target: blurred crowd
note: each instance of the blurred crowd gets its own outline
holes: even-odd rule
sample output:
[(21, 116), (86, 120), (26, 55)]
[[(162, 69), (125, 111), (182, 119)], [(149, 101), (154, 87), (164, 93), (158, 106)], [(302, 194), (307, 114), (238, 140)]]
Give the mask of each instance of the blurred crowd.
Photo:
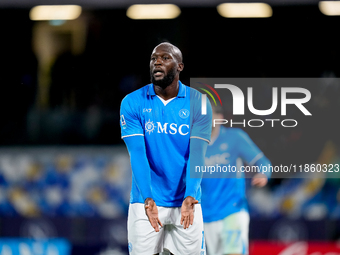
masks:
[[(110, 148), (104, 147), (91, 148), (72, 148), (56, 150), (50, 147), (15, 149), (0, 152), (0, 216), (14, 216), (35, 217), (39, 216), (60, 217), (98, 217), (106, 219), (113, 219), (127, 216), (131, 179), (131, 173), (129, 159), (126, 149), (122, 146), (114, 146)], [(246, 180), (248, 201), (251, 217), (272, 219), (282, 217), (297, 219), (317, 220), (328, 219), (340, 219), (340, 188), (339, 173), (336, 173), (325, 175), (320, 178), (296, 178), (298, 175), (283, 179), (272, 178), (267, 187), (260, 189), (252, 187), (249, 183), (250, 178)], [(328, 161), (333, 164), (340, 164), (339, 154), (335, 153)], [(326, 149), (327, 155), (330, 149)]]
[(76, 149), (68, 153), (51, 152), (42, 149), (38, 150), (11, 153), (7, 152), (0, 155), (0, 216), (23, 216), (27, 217), (48, 216), (60, 216), (71, 217), (76, 216), (109, 218), (115, 218), (126, 214), (129, 196), (130, 184), (130, 176), (129, 161), (127, 155), (122, 152), (106, 154), (98, 150), (87, 150), (80, 152)]

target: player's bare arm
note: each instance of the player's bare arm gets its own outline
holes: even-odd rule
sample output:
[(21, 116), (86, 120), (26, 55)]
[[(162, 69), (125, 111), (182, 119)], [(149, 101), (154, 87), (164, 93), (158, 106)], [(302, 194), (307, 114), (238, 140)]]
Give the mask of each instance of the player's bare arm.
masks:
[(159, 226), (163, 227), (162, 223), (161, 222), (158, 217), (158, 210), (156, 204), (152, 198), (147, 198), (145, 201), (145, 211), (150, 223), (157, 233), (158, 231), (159, 233)]
[(193, 224), (194, 216), (194, 208), (195, 204), (198, 204), (198, 201), (192, 197), (190, 196), (189, 196), (184, 199), (184, 200), (181, 207), (181, 225), (183, 225), (184, 229), (190, 228), (188, 226)]

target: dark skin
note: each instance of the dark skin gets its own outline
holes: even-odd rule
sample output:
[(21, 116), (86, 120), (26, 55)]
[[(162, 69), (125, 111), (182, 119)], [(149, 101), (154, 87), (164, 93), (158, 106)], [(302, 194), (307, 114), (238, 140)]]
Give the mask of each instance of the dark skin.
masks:
[[(182, 54), (178, 48), (169, 43), (162, 43), (155, 47), (151, 55), (150, 64), (150, 72), (154, 80), (154, 89), (156, 94), (165, 100), (173, 98), (177, 96), (179, 89), (179, 75), (184, 67), (182, 60)], [(194, 205), (198, 203), (196, 199), (188, 195), (184, 200), (181, 207), (181, 219), (180, 224), (186, 229), (193, 224), (194, 216)], [(145, 198), (145, 211), (150, 223), (157, 233), (159, 230), (159, 226), (164, 227), (158, 217), (158, 210), (155, 201), (151, 198)], [(163, 80), (167, 75), (174, 75), (173, 80), (168, 82), (169, 84), (156, 85), (155, 83)]]
[(177, 96), (179, 88), (179, 84), (178, 84), (180, 72), (183, 70), (184, 66), (182, 59), (182, 54), (178, 48), (169, 43), (162, 43), (155, 47), (151, 55), (150, 64), (150, 71), (156, 81), (162, 80), (167, 75), (174, 70), (175, 72), (175, 76), (172, 82), (165, 88), (154, 84), (155, 93), (161, 97), (165, 100), (172, 98)]

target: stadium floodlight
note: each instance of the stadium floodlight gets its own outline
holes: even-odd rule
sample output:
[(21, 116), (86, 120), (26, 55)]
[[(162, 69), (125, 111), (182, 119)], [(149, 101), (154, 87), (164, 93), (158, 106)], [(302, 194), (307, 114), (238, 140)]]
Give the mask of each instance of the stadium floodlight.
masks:
[(218, 13), (223, 17), (230, 18), (267, 18), (272, 16), (272, 10), (271, 6), (265, 3), (223, 3), (219, 5), (218, 4), (217, 9)]
[(141, 19), (173, 19), (179, 16), (181, 12), (180, 8), (177, 6), (173, 4), (135, 4), (137, 5), (133, 5), (128, 8), (126, 14), (129, 18), (134, 19), (140, 20)]
[(339, 16), (340, 14), (340, 1), (320, 1), (319, 4), (319, 9), (324, 15), (331, 16)]
[(81, 6), (75, 5), (40, 5), (32, 8), (29, 14), (31, 20), (73, 20), (79, 17), (82, 11), (82, 10)]

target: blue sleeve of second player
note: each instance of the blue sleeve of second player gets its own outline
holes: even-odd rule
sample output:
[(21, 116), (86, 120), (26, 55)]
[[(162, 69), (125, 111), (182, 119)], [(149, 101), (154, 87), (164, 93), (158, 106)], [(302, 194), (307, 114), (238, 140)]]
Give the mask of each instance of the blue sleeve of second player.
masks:
[(190, 100), (192, 116), (191, 118), (192, 124), (191, 133), (190, 138), (197, 138), (205, 140), (206, 140), (209, 144), (211, 135), (212, 127), (212, 110), (211, 105), (209, 100), (207, 100), (206, 105), (206, 114), (203, 115), (201, 111), (202, 111), (202, 94), (197, 91), (192, 90)]
[[(264, 156), (262, 157), (253, 164), (257, 166), (261, 169), (260, 172), (266, 175), (268, 179), (271, 177), (271, 171), (269, 171), (269, 166), (271, 166), (271, 163), (267, 157)], [(266, 168), (266, 172), (265, 170)]]
[[(268, 159), (258, 147), (250, 138), (247, 133), (240, 129), (238, 132), (239, 140), (238, 146), (239, 152), (241, 156), (249, 165), (253, 165), (258, 166), (260, 170), (263, 170), (264, 165), (268, 169), (271, 164), (271, 163)], [(265, 172), (261, 172), (266, 175), (268, 178), (272, 175), (269, 171)]]

